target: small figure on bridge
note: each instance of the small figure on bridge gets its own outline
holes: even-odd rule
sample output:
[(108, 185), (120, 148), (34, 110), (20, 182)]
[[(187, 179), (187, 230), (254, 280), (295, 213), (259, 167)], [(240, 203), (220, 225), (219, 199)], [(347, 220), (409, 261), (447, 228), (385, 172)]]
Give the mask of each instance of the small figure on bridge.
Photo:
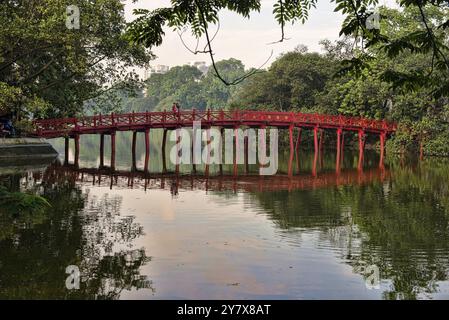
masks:
[(180, 120), (180, 106), (178, 102), (175, 102), (172, 107), (172, 110), (174, 114), (178, 120), (179, 122)]
[(179, 103), (175, 102), (172, 107), (172, 111), (175, 113), (179, 113), (180, 111), (180, 107)]

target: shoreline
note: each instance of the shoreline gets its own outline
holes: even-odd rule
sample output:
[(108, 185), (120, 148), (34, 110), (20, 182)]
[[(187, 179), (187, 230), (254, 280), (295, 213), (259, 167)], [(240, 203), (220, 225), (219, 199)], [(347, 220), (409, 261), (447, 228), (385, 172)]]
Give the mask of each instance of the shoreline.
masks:
[(13, 159), (19, 159), (23, 158), (27, 159), (40, 158), (54, 158), (58, 156), (58, 153), (53, 147), (46, 139), (40, 138), (24, 137), (19, 138), (0, 138), (0, 160)]

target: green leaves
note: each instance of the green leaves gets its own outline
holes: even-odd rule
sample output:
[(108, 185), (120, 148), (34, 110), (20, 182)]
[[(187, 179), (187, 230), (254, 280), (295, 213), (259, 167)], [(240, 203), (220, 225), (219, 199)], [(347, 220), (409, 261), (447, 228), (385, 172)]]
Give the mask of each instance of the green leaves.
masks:
[[(0, 89), (4, 94), (7, 86), (13, 89), (15, 95), (5, 94), (0, 100), (0, 109), (16, 112), (18, 117), (63, 117), (82, 113), (85, 101), (93, 98), (109, 88), (131, 83), (138, 84), (130, 67), (143, 66), (153, 57), (143, 46), (129, 42), (124, 36), (126, 24), (123, 14), (123, 3), (119, 0), (88, 1), (84, 0), (21, 1), (19, 6), (14, 0), (0, 1), (0, 83), (4, 83)], [(69, 29), (65, 26), (67, 5), (78, 5), (80, 12), (80, 29)]]
[(127, 32), (127, 38), (131, 41), (138, 44), (142, 44), (149, 48), (162, 44), (163, 37), (165, 34), (163, 30), (164, 25), (167, 23), (172, 14), (172, 10), (168, 8), (163, 8), (152, 11), (141, 9), (134, 10), (134, 14), (139, 17), (129, 25)]
[(295, 21), (299, 21), (303, 23), (307, 20), (310, 9), (316, 7), (316, 0), (279, 0), (273, 4), (273, 14), (276, 20), (279, 24), (283, 26), (288, 22), (294, 23)]
[(138, 16), (133, 22), (129, 24), (127, 31), (127, 37), (135, 43), (142, 44), (149, 48), (160, 45), (165, 34), (162, 28), (166, 25), (176, 30), (180, 30), (184, 28), (190, 28), (193, 35), (200, 38), (205, 32), (209, 24), (216, 24), (218, 21), (218, 14), (221, 10), (226, 9), (236, 12), (245, 17), (249, 17), (250, 11), (260, 11), (260, 0), (229, 1), (221, 0), (172, 0), (170, 8), (162, 8), (151, 11), (145, 10), (135, 10), (134, 14)]

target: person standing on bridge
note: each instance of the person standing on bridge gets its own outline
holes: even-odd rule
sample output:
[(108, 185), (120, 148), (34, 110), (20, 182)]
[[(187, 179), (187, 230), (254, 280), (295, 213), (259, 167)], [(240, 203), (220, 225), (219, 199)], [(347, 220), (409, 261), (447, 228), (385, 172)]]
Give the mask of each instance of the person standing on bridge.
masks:
[(178, 111), (178, 107), (176, 101), (174, 104), (173, 102), (172, 110), (175, 115)]
[(176, 116), (179, 122), (180, 119), (180, 106), (178, 102), (175, 102), (172, 107), (172, 110), (175, 116)]

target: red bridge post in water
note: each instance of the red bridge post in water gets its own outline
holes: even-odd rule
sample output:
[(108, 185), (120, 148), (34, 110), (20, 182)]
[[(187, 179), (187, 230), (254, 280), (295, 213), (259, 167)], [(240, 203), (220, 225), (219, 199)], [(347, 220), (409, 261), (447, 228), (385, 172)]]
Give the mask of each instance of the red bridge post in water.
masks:
[(297, 169), (298, 174), (300, 170), (300, 169), (299, 148), (301, 143), (301, 139), (302, 129), (301, 127), (297, 127), (298, 131), (295, 148), (296, 163)]
[(341, 152), (342, 147), (341, 146), (342, 131), (344, 131), (340, 128), (338, 128), (337, 131), (337, 147), (336, 164), (336, 172), (339, 173), (340, 173)]
[(80, 137), (77, 133), (74, 138), (75, 142), (75, 158), (74, 163), (75, 167), (78, 167), (79, 165), (79, 158), (80, 148), (79, 141)]
[(314, 157), (312, 171), (312, 175), (316, 177), (317, 171), (316, 172), (317, 165), (319, 151), (318, 136), (318, 128), (316, 125), (314, 128)]
[(319, 144), (319, 151), (320, 169), (323, 169), (324, 165), (324, 144), (325, 132), (322, 128), (320, 131)]
[[(211, 136), (210, 127), (207, 127), (206, 132), (207, 142), (207, 159), (205, 169), (205, 175), (208, 176), (209, 174), (210, 155), (211, 151)], [(216, 152), (215, 149), (214, 152)]]
[(69, 147), (70, 139), (69, 137), (65, 137), (65, 148), (64, 161), (64, 165), (68, 165), (69, 163)]
[(148, 128), (146, 129), (145, 130), (145, 156), (144, 171), (147, 172), (149, 167), (150, 151), (150, 129)]
[(137, 131), (133, 131), (132, 142), (132, 148), (131, 153), (132, 151), (132, 169), (134, 172), (137, 168), (136, 163), (136, 145), (137, 135)]
[(180, 138), (181, 140), (180, 133), (180, 129), (178, 126), (175, 130), (176, 136), (176, 157), (175, 170), (177, 175), (179, 173), (180, 155), (179, 156), (180, 150)]
[(104, 136), (103, 132), (100, 136), (100, 168), (103, 168), (104, 166)]
[(115, 153), (116, 149), (115, 147), (116, 145), (115, 140), (116, 136), (116, 132), (114, 131), (110, 133), (111, 141), (111, 157), (110, 164), (111, 170), (115, 170)]
[(249, 135), (245, 134), (244, 139), (244, 154), (245, 172), (248, 173), (249, 173), (249, 169), (248, 156), (249, 156), (248, 151), (248, 136)]
[(294, 156), (294, 150), (293, 133), (293, 125), (290, 125), (289, 128), (289, 138), (290, 150), (290, 154), (288, 166), (288, 174), (289, 176), (292, 175), (292, 164)]
[(358, 168), (359, 170), (363, 170), (364, 153), (365, 139), (365, 133), (363, 130), (359, 130), (358, 133), (359, 151), (359, 155)]
[[(167, 129), (165, 127), (163, 130), (163, 136), (162, 145), (161, 149), (162, 148), (161, 152), (162, 152), (163, 171), (164, 173), (167, 172), (166, 163), (166, 157), (165, 153), (166, 147)], [(164, 116), (165, 118), (165, 114), (164, 112)]]
[(385, 148), (386, 132), (381, 132), (380, 135), (380, 154), (379, 167), (382, 168), (384, 167), (384, 158)]
[(233, 159), (233, 172), (234, 176), (237, 176), (238, 173), (237, 160), (240, 155), (239, 154), (239, 143), (238, 139), (239, 135), (238, 136), (239, 128), (240, 127), (236, 126), (234, 128), (234, 137), (235, 153)]

